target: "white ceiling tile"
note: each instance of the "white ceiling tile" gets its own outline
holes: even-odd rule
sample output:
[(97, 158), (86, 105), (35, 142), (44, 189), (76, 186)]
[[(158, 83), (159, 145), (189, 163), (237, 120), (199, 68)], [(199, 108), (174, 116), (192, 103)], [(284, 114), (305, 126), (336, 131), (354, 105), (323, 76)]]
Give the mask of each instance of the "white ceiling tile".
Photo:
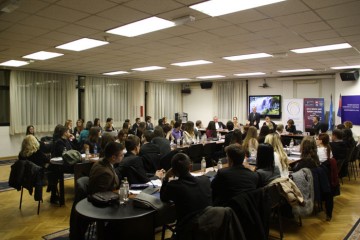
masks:
[(106, 9), (112, 8), (113, 7), (117, 5), (116, 3), (102, 0), (103, 1), (95, 0), (75, 0), (77, 1), (71, 0), (62, 0), (55, 3), (58, 5), (76, 10), (77, 10), (93, 14), (95, 14)]
[(264, 6), (260, 7), (258, 11), (270, 17), (275, 17), (297, 13), (308, 11), (310, 10), (303, 2), (296, 0), (288, 0), (286, 1), (277, 3)]
[(290, 26), (307, 23), (316, 22), (320, 21), (321, 20), (315, 13), (311, 11), (306, 11), (308, 12), (304, 12), (290, 15), (278, 17), (275, 18), (275, 21), (277, 21), (286, 26)]
[(62, 27), (69, 23), (61, 21), (51, 19), (34, 15), (31, 16), (26, 18), (21, 22), (25, 25), (33, 26), (39, 28), (47, 29), (50, 30), (54, 30), (61, 27)]
[(37, 15), (43, 16), (49, 18), (67, 22), (73, 22), (79, 20), (89, 15), (80, 11), (76, 11), (71, 9), (55, 5), (52, 5), (48, 7), (37, 12)]
[(134, 9), (137, 9), (141, 11), (152, 15), (156, 15), (160, 13), (169, 11), (178, 8), (183, 7), (184, 5), (172, 0), (150, 0), (152, 1), (146, 0), (131, 0), (133, 1), (126, 2), (124, 5)]
[(113, 28), (140, 20), (141, 20), (151, 16), (150, 15), (130, 8), (125, 6), (117, 6), (110, 9), (106, 10), (96, 14), (98, 16), (116, 21), (119, 25), (114, 25)]
[(360, 3), (360, 1), (354, 1), (356, 2), (352, 2), (341, 4), (343, 5), (334, 6), (317, 10), (316, 12), (320, 15), (320, 17), (326, 20), (339, 18), (346, 17), (354, 15), (359, 15)]
[(108, 30), (112, 28), (117, 25), (117, 22), (107, 19), (99, 17), (100, 16), (93, 15), (75, 22), (78, 25), (84, 26), (86, 27), (104, 31)]

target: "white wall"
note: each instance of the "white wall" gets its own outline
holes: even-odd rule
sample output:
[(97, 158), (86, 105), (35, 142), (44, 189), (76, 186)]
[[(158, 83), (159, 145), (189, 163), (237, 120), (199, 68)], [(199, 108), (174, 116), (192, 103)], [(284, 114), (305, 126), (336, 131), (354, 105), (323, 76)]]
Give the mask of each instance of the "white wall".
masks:
[[(335, 115), (336, 115), (338, 107), (338, 103), (340, 94), (343, 96), (356, 95), (360, 95), (360, 79), (359, 79), (355, 81), (342, 81), (339, 74), (336, 74), (335, 83), (335, 99), (334, 103)], [(352, 130), (355, 136), (360, 136), (360, 126), (353, 126)], [(341, 123), (341, 119), (338, 117), (334, 118), (336, 119), (335, 123), (337, 124)]]
[(9, 127), (0, 127), (0, 143), (1, 149), (0, 154), (0, 158), (13, 156), (17, 156), (19, 152), (21, 147), (21, 143), (24, 136), (25, 135), (20, 135), (10, 136), (9, 131)]

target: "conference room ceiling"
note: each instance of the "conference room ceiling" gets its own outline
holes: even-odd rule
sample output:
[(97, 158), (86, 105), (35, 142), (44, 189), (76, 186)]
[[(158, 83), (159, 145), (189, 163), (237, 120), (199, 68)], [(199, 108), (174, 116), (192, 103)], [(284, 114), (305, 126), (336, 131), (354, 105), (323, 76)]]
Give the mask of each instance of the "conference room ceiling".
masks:
[[(155, 81), (177, 78), (189, 78), (193, 81), (200, 81), (195, 77), (207, 75), (224, 75), (226, 79), (241, 79), (233, 74), (255, 72), (263, 72), (267, 74), (260, 77), (265, 78), (295, 75), (278, 73), (279, 70), (312, 68), (316, 71), (297, 74), (328, 74), (340, 70), (332, 70), (331, 67), (339, 66), (360, 65), (360, 26), (360, 0), (289, 0), (282, 2), (217, 17), (211, 17), (188, 7), (203, 1), (195, 0), (22, 0), (19, 7), (11, 13), (0, 12), (0, 63), (10, 60), (24, 60), (23, 56), (40, 51), (63, 53), (63, 56), (43, 61), (37, 60), (17, 69), (102, 76), (102, 73), (117, 71), (129, 71), (129, 74), (115, 76), (116, 78)], [(195, 16), (195, 21), (158, 31), (134, 37), (126, 37), (105, 33), (110, 29), (152, 16), (156, 16), (168, 20), (172, 20), (187, 16)], [(56, 49), (55, 47), (84, 37), (100, 40), (108, 40), (110, 44), (79, 52)], [(350, 43), (353, 48), (316, 53), (298, 54), (289, 51), (293, 49), (341, 43)], [(263, 52), (274, 55), (274, 57), (239, 61), (228, 61), (222, 57)], [(200, 59), (214, 62), (210, 64), (184, 67), (169, 65), (173, 63)], [(144, 72), (131, 71), (132, 69), (146, 66), (161, 66), (167, 69)], [(0, 0), (0, 4), (6, 0)]]

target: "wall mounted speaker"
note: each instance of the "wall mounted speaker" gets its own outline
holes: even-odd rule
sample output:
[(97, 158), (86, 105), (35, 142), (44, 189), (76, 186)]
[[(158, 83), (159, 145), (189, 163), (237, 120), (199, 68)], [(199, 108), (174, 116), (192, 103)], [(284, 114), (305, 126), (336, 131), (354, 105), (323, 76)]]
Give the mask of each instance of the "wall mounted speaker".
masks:
[(186, 94), (190, 94), (191, 93), (191, 89), (183, 89), (182, 88), (181, 93)]
[(359, 77), (359, 71), (357, 70), (348, 72), (340, 73), (341, 80), (344, 81), (354, 81), (358, 79)]
[(212, 87), (212, 82), (200, 82), (201, 89), (211, 89)]

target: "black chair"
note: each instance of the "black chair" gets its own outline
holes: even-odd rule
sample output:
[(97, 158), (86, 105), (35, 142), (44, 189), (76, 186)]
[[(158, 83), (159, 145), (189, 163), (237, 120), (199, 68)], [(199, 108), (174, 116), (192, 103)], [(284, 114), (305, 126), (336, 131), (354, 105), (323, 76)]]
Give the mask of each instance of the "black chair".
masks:
[(90, 171), (93, 165), (93, 162), (86, 162), (82, 163), (76, 163), (74, 166), (74, 179), (75, 193), (77, 192), (77, 188), (78, 184), (77, 185), (77, 180), (84, 176), (88, 176), (90, 175)]
[(266, 190), (269, 195), (270, 199), (270, 204), (273, 216), (274, 219), (276, 215), (278, 219), (279, 230), (280, 238), (281, 239), (283, 239), (283, 227), (281, 210), (281, 206), (285, 204), (286, 202), (285, 198), (280, 194), (280, 190), (278, 187), (278, 185), (270, 185), (272, 186), (265, 187), (265, 192)]
[(351, 176), (349, 175), (353, 175), (353, 176), (356, 181), (356, 177), (358, 174), (358, 170), (357, 166), (356, 161), (358, 158), (359, 152), (359, 148), (355, 146), (352, 150), (349, 155), (348, 168), (348, 170), (349, 180)]
[(165, 170), (168, 171), (171, 167), (171, 160), (174, 155), (180, 152), (178, 150), (174, 150), (165, 155), (160, 159), (160, 168)]
[(216, 165), (216, 161), (214, 164), (215, 159), (214, 155), (217, 150), (217, 146), (216, 142), (211, 142), (213, 143), (208, 143), (204, 145), (203, 151), (203, 155), (205, 158), (207, 163), (207, 167), (214, 167), (212, 166)]
[(193, 171), (198, 170), (200, 170), (201, 166), (201, 161), (203, 156), (203, 152), (204, 146), (201, 144), (193, 144), (195, 145), (190, 145), (187, 152), (189, 157), (191, 160), (193, 164), (192, 169)]

